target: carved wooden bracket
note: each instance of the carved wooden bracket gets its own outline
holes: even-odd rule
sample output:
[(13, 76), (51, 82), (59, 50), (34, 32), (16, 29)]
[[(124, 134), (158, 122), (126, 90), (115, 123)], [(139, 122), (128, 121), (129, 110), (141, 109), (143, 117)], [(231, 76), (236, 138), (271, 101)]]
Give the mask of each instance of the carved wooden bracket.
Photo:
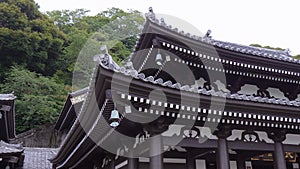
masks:
[(279, 90), (283, 92), (285, 97), (286, 97), (290, 100), (294, 100), (297, 99), (299, 91), (300, 91), (300, 86), (297, 86), (296, 89), (281, 89)]
[(233, 83), (227, 85), (227, 88), (231, 93), (232, 94), (236, 93), (241, 90), (242, 84), (242, 76), (239, 76), (238, 78), (233, 81), (235, 82), (231, 82)]
[(276, 131), (276, 132), (274, 131), (268, 132), (268, 137), (274, 141), (275, 142), (281, 142), (285, 140), (286, 138), (286, 131), (282, 130), (280, 131)]
[(211, 90), (212, 89), (211, 85), (209, 81), (208, 81), (203, 84), (203, 88), (205, 88), (207, 90)]
[(253, 96), (257, 97), (257, 96), (270, 98), (274, 98), (275, 97), (271, 96), (269, 92), (264, 88), (260, 88), (259, 91), (258, 89), (256, 94), (253, 94)]
[(232, 135), (232, 128), (231, 130), (230, 126), (223, 126), (221, 127), (216, 131), (212, 134), (216, 135), (218, 138), (226, 138)]
[(185, 138), (198, 138), (202, 135), (200, 135), (200, 130), (198, 128), (194, 127), (191, 128), (187, 127), (183, 127), (181, 130), (181, 135)]
[(247, 142), (261, 142), (261, 141), (258, 134), (255, 132), (250, 130), (246, 130), (248, 131), (244, 131), (242, 134), (242, 138), (241, 136), (242, 141)]
[(169, 126), (168, 124), (165, 124), (163, 119), (159, 119), (151, 123), (144, 125), (145, 132), (146, 131), (148, 131), (152, 137), (154, 135), (160, 134), (165, 131), (168, 130)]

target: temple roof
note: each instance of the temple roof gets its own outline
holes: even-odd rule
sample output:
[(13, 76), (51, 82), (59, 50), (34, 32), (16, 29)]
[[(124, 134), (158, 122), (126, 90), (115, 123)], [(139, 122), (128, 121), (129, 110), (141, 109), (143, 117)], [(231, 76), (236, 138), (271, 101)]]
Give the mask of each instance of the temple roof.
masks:
[[(109, 100), (110, 95), (106, 95), (108, 90), (112, 90), (111, 85), (111, 78), (115, 77), (119, 86), (117, 93), (120, 97), (120, 99), (124, 99), (128, 98), (121, 87), (125, 81), (129, 80), (131, 82), (133, 89), (144, 89), (140, 91), (130, 93), (133, 97), (130, 96), (131, 101), (142, 102), (137, 98), (139, 97), (145, 100), (147, 93), (144, 92), (146, 88), (153, 89), (160, 88), (167, 92), (171, 95), (175, 95), (169, 103), (176, 104), (178, 91), (184, 91), (183, 94), (193, 99), (198, 93), (206, 102), (206, 99), (214, 99), (218, 101), (225, 99), (229, 106), (235, 106), (235, 109), (229, 111), (228, 116), (225, 110), (222, 124), (227, 124), (241, 126), (240, 129), (250, 126), (254, 128), (263, 127), (274, 127), (289, 129), (298, 131), (298, 125), (290, 124), (283, 126), (279, 125), (280, 120), (286, 114), (281, 114), (281, 110), (291, 114), (295, 117), (295, 111), (298, 115), (298, 109), (300, 102), (296, 101), (290, 101), (286, 99), (281, 99), (262, 97), (255, 97), (250, 95), (240, 94), (233, 94), (220, 91), (208, 90), (188, 85), (166, 81), (160, 78), (156, 79), (152, 76), (147, 76), (139, 72), (132, 67), (120, 67), (113, 61), (110, 55), (106, 53), (105, 55), (96, 55), (94, 58), (98, 63), (94, 69), (90, 82), (85, 100), (72, 126), (66, 136), (57, 154), (51, 161), (58, 168), (76, 167), (90, 154), (97, 151), (101, 155), (105, 155), (102, 149), (95, 149), (101, 144), (106, 144), (107, 138), (112, 134), (114, 130), (106, 121), (105, 117), (109, 117), (110, 113), (114, 106), (113, 102)], [(245, 121), (242, 126), (240, 123), (239, 116), (244, 117), (246, 114), (251, 122)], [(198, 121), (208, 121), (205, 116), (199, 116), (197, 111), (193, 117), (198, 117)], [(290, 118), (285, 120), (285, 123), (297, 123), (299, 118)], [(263, 115), (262, 119), (251, 113), (253, 109), (257, 110)], [(265, 122), (270, 117), (275, 118), (276, 124), (269, 122)], [(245, 110), (245, 105), (252, 105), (254, 108)], [(188, 105), (190, 110), (186, 109), (188, 111), (193, 111), (193, 105)], [(277, 114), (272, 114), (264, 119), (265, 115), (269, 112)], [(99, 104), (98, 110), (90, 107)], [(121, 128), (127, 130), (128, 123)], [(237, 119), (234, 124), (229, 118)], [(97, 136), (95, 141), (90, 136)], [(143, 109), (140, 110), (138, 106), (137, 110), (141, 113)], [(128, 131), (132, 132), (133, 129), (129, 127)], [(260, 119), (259, 125), (255, 120)], [(247, 111), (242, 113), (238, 111)], [(291, 112), (285, 111), (290, 109)], [(171, 115), (165, 114), (166, 117)], [(217, 122), (216, 118), (213, 122)], [(182, 108), (187, 105), (182, 105)], [(239, 113), (232, 113), (232, 111)], [(163, 107), (165, 104), (161, 104)]]
[(134, 78), (145, 82), (150, 83), (161, 86), (170, 88), (189, 92), (196, 93), (204, 95), (220, 97), (230, 99), (246, 101), (250, 101), (260, 103), (274, 104), (292, 106), (298, 107), (300, 106), (300, 102), (295, 100), (291, 101), (287, 99), (271, 98), (250, 95), (234, 93), (235, 94), (227, 93), (222, 91), (208, 90), (204, 88), (199, 89), (192, 86), (179, 83), (173, 83), (170, 81), (164, 81), (160, 78), (156, 79), (152, 76), (150, 76), (146, 77), (144, 73), (138, 73), (138, 71), (132, 68), (130, 69), (124, 67), (120, 67), (120, 68), (115, 66), (115, 63), (103, 61), (100, 57), (100, 65), (106, 69), (109, 69), (117, 73), (120, 73), (126, 76), (130, 76)]
[(82, 89), (75, 91), (74, 91), (71, 93), (68, 94), (72, 97), (76, 97), (87, 93), (88, 87)]
[(25, 147), (25, 152), (24, 150), (25, 156), (23, 168), (24, 169), (51, 169), (52, 167), (52, 166), (49, 160), (51, 158), (56, 154), (57, 150), (58, 149), (48, 148), (39, 148)]
[(11, 144), (5, 143), (5, 142), (1, 140), (0, 143), (0, 154), (9, 154), (20, 153), (24, 151), (24, 150), (20, 144)]
[(17, 97), (15, 96), (13, 96), (15, 95), (11, 93), (9, 94), (0, 94), (0, 100), (13, 100)]
[(239, 44), (223, 41), (212, 39), (210, 35), (209, 37), (210, 31), (207, 35), (203, 36), (199, 36), (193, 35), (189, 33), (186, 33), (183, 31), (178, 30), (178, 28), (173, 28), (172, 25), (168, 25), (162, 17), (160, 20), (156, 18), (154, 12), (150, 12), (146, 14), (146, 19), (152, 23), (162, 28), (178, 34), (187, 38), (212, 45), (216, 47), (222, 48), (228, 50), (237, 52), (247, 54), (263, 57), (268, 58), (285, 61), (289, 62), (298, 63), (300, 64), (300, 60), (292, 58), (289, 53), (289, 49), (281, 50), (277, 50), (269, 49), (258, 47), (250, 46)]
[(263, 48), (259, 47), (243, 45), (234, 43), (211, 39), (209, 42), (213, 45), (218, 47), (234, 51), (244, 53), (255, 55), (263, 57), (271, 58), (280, 60), (293, 62), (300, 63), (298, 59), (295, 59), (290, 56), (289, 51), (288, 49), (283, 51), (284, 50), (276, 50)]

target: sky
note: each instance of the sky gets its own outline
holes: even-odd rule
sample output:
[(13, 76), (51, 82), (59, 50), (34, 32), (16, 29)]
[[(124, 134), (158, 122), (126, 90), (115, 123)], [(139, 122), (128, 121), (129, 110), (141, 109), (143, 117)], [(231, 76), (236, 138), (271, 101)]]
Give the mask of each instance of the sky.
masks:
[[(289, 48), (292, 55), (300, 54), (300, 25), (299, 20), (300, 16), (299, 1), (295, 0), (222, 0), (186, 0), (182, 1), (160, 0), (75, 0), (35, 0), (39, 5), (42, 12), (54, 10), (58, 10), (67, 9), (72, 10), (80, 8), (91, 10), (90, 16), (112, 7), (117, 7), (124, 10), (133, 9), (144, 13), (148, 12), (150, 5), (155, 13), (173, 16), (181, 19), (194, 26), (199, 32), (190, 32), (196, 34), (200, 32), (204, 35), (209, 28), (212, 32), (211, 35), (214, 39), (236, 43), (245, 45), (254, 44), (259, 44), (265, 46), (280, 47), (284, 49)], [(168, 23), (167, 18), (164, 22)], [(180, 27), (180, 24), (175, 26)]]

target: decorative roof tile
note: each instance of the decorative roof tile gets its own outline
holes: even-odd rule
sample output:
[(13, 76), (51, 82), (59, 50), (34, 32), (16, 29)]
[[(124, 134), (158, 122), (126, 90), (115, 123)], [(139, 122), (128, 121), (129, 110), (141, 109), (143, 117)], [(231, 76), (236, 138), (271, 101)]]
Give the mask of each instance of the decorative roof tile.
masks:
[(181, 88), (181, 84), (180, 83), (176, 83), (171, 86), (173, 88), (180, 89)]
[(164, 81), (163, 86), (171, 87), (172, 86), (172, 82), (169, 80), (165, 82)]
[(195, 35), (191, 35), (190, 33), (184, 33), (184, 31), (183, 30), (179, 31), (178, 28), (171, 28), (171, 26), (165, 26), (167, 25), (164, 19), (162, 17), (161, 22), (156, 18), (154, 12), (153, 14), (153, 10), (151, 10), (152, 12), (147, 13), (146, 16), (147, 20), (163, 28), (168, 29), (173, 32), (175, 32), (183, 36), (196, 40), (213, 45), (217, 47), (218, 47), (230, 50), (237, 52), (249, 54), (279, 60), (296, 63), (300, 63), (300, 61), (297, 59), (292, 58), (289, 53), (289, 49), (281, 50), (268, 49), (264, 48), (239, 44), (223, 41), (212, 39), (210, 36), (206, 37), (199, 37)]
[(159, 78), (155, 80), (155, 83), (162, 85), (163, 85), (163, 79)]

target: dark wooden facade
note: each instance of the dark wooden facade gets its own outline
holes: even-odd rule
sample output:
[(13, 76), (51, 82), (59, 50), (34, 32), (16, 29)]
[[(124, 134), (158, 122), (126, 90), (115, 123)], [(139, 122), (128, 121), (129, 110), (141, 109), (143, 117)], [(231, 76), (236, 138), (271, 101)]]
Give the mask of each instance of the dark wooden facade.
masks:
[(0, 168), (3, 168), (8, 167), (13, 169), (16, 168), (21, 167), (23, 166), (24, 154), (24, 150), (21, 145), (15, 144), (10, 144), (10, 142), (14, 140), (16, 136), (15, 135), (15, 114), (14, 110), (15, 106), (14, 104), (15, 100), (16, 97), (12, 94), (0, 94)]
[(1, 127), (0, 140), (2, 140), (6, 142), (8, 142), (13, 139), (15, 138), (15, 133), (14, 110), (14, 102), (15, 96), (12, 94), (0, 94), (0, 107), (1, 105), (0, 112), (0, 122)]
[[(73, 123), (56, 157), (51, 160), (54, 168), (118, 168), (136, 169), (141, 168), (160, 169), (167, 168), (199, 168), (198, 160), (205, 160), (204, 167), (210, 169), (229, 169), (232, 161), (237, 168), (242, 169), (263, 168), (292, 169), (298, 166), (300, 149), (299, 145), (291, 143), (287, 137), (293, 136), (299, 140), (300, 120), (299, 109), (300, 103), (297, 99), (300, 89), (300, 61), (290, 57), (287, 51), (281, 51), (264, 49), (214, 40), (210, 37), (209, 32), (203, 37), (194, 36), (177, 30), (166, 24), (164, 20), (158, 21), (151, 9), (148, 14), (145, 26), (130, 60), (133, 66), (120, 67), (113, 62), (107, 52), (95, 59), (98, 63), (95, 69), (83, 103), (78, 114), (67, 121)], [(258, 90), (251, 95), (240, 92), (245, 84), (257, 86)], [(67, 119), (72, 104), (69, 98), (60, 119)], [(277, 98), (268, 91), (269, 87), (275, 88), (282, 92), (285, 98)], [(118, 112), (119, 118), (116, 125), (112, 127), (111, 122), (114, 110)], [(204, 78), (204, 85), (195, 85), (195, 80)], [(179, 126), (179, 132), (168, 135), (166, 131), (172, 133), (174, 127)], [(215, 85), (217, 80), (226, 87), (222, 89)], [(57, 126), (64, 126), (64, 120), (59, 120)], [(177, 159), (173, 162), (166, 162), (171, 159)], [(210, 134), (205, 135), (206, 128)], [(125, 139), (122, 135), (133, 139)]]

